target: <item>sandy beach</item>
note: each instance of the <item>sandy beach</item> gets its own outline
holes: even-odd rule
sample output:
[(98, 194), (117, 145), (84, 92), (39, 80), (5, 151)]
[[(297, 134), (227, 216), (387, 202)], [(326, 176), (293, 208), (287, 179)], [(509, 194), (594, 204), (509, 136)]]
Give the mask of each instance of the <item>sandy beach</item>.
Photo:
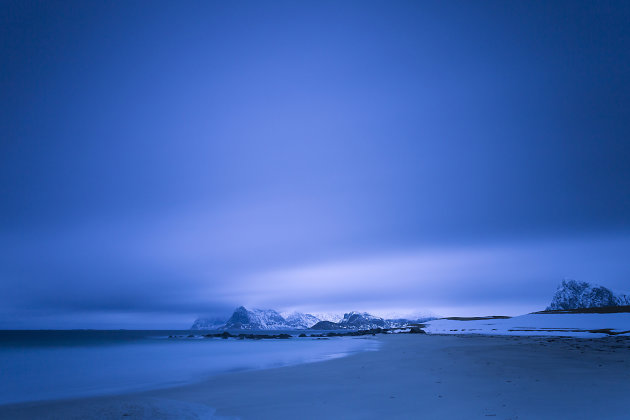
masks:
[(173, 418), (314, 419), (328, 418), (357, 419), (398, 418), (402, 419), (485, 418), (518, 419), (591, 419), (595, 418), (622, 419), (630, 416), (627, 398), (630, 393), (630, 339), (626, 337), (587, 339), (538, 337), (409, 335), (386, 335), (368, 339), (382, 341), (381, 351), (366, 352), (335, 360), (264, 370), (235, 372), (214, 377), (203, 382), (175, 388), (116, 396), (0, 406), (0, 419), (111, 419), (118, 418), (169, 419)]

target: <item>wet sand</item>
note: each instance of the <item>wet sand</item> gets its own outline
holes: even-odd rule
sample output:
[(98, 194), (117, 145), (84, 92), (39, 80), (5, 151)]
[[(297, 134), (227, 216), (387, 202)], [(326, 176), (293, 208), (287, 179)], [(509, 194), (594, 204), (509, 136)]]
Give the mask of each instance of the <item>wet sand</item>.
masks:
[(313, 419), (331, 418), (336, 419), (558, 419), (628, 419), (630, 415), (627, 399), (630, 394), (630, 337), (613, 337), (592, 339), (491, 336), (391, 335), (369, 338), (383, 343), (380, 351), (359, 353), (345, 358), (282, 368), (224, 374), (200, 383), (163, 390), (116, 396), (0, 406), (0, 419), (169, 419), (174, 418)]

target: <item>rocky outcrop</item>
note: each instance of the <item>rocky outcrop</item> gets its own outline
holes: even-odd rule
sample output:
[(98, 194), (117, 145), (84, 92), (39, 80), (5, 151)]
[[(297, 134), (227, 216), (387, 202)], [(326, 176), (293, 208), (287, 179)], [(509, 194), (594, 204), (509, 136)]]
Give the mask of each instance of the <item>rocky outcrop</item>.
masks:
[(546, 310), (565, 310), (589, 308), (594, 308), (630, 305), (630, 297), (623, 294), (616, 294), (606, 287), (595, 285), (589, 283), (566, 279), (562, 281), (552, 299), (551, 303)]

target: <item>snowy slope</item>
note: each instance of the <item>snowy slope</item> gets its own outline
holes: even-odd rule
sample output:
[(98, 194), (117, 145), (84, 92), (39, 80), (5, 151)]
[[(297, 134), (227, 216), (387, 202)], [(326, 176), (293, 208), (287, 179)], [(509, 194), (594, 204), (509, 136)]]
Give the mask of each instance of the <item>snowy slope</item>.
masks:
[(539, 335), (585, 337), (603, 337), (609, 335), (605, 330), (609, 330), (614, 334), (623, 333), (623, 335), (630, 335), (630, 313), (573, 313), (567, 314), (547, 313), (529, 314), (506, 319), (486, 319), (465, 321), (450, 319), (440, 319), (426, 322), (425, 332), (432, 334), (479, 334), (502, 335)]
[(277, 311), (268, 309), (255, 309), (249, 310), (242, 306), (235, 310), (231, 317), (226, 323), (223, 329), (237, 329), (260, 330), (279, 330), (290, 329), (292, 328), (282, 316)]
[(339, 313), (329, 312), (312, 312), (311, 314), (315, 317), (322, 321), (338, 322), (342, 320), (343, 318), (343, 314)]
[(343, 319), (339, 323), (343, 328), (356, 329), (388, 328), (389, 326), (386, 320), (382, 318), (374, 316), (366, 312), (358, 312), (354, 311), (349, 313), (344, 314)]
[(306, 314), (298, 312), (293, 312), (286, 314), (282, 314), (286, 321), (286, 323), (294, 329), (307, 329), (315, 324), (321, 320), (315, 316), (311, 314)]
[(195, 321), (191, 327), (191, 329), (196, 330), (217, 330), (222, 328), (225, 324), (227, 320), (227, 317), (215, 317), (213, 318), (199, 318)]

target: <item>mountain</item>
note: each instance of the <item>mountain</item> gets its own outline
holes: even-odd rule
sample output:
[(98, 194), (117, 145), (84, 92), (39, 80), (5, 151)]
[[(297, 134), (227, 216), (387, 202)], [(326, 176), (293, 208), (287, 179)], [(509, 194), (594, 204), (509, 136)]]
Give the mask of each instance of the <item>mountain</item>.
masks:
[(276, 330), (291, 329), (293, 328), (277, 311), (269, 309), (257, 309), (249, 310), (242, 306), (235, 310), (222, 329), (236, 329), (259, 330)]
[(365, 312), (361, 313), (352, 311), (352, 312), (344, 314), (344, 318), (338, 323), (345, 328), (354, 329), (363, 329), (384, 328), (388, 328), (389, 323), (385, 320), (383, 318), (377, 317)]
[(227, 317), (214, 317), (212, 318), (199, 318), (195, 321), (191, 327), (191, 329), (198, 330), (217, 330), (222, 328), (225, 324), (227, 320)]
[(199, 318), (193, 324), (191, 329), (198, 330), (287, 330), (314, 329), (327, 330), (344, 329), (363, 330), (379, 328), (390, 328), (403, 327), (411, 323), (424, 321), (433, 317), (418, 320), (398, 319), (386, 319), (363, 312), (354, 312), (345, 313), (343, 317), (333, 314), (316, 314), (319, 316), (297, 312), (286, 313), (282, 314), (272, 309), (248, 309), (242, 306), (235, 310), (229, 318)]
[(617, 294), (605, 287), (588, 283), (565, 279), (561, 283), (553, 297), (551, 303), (546, 310), (562, 310), (603, 307), (610, 306), (619, 306), (630, 305), (630, 296), (622, 294)]
[(384, 319), (365, 312), (352, 312), (344, 314), (343, 318), (339, 322), (321, 321), (311, 327), (311, 329), (324, 330), (349, 329), (358, 330), (365, 330), (379, 328), (399, 328), (404, 327), (412, 323), (419, 323), (430, 319), (434, 319), (434, 317), (430, 317), (416, 320), (400, 319)]
[(343, 329), (343, 327), (338, 323), (330, 321), (321, 321), (317, 323), (310, 327), (310, 329), (317, 330), (332, 330)]
[(343, 314), (331, 312), (312, 312), (311, 314), (315, 317), (321, 321), (340, 322), (343, 318)]
[(199, 318), (193, 324), (191, 329), (200, 330), (233, 330), (237, 329), (246, 330), (283, 330), (306, 329), (320, 321), (320, 318), (310, 314), (305, 314), (297, 312), (288, 313), (284, 316), (274, 310), (268, 309), (254, 309), (250, 310), (242, 306), (235, 310), (230, 317), (216, 318)]
[(283, 314), (287, 324), (294, 329), (307, 329), (320, 321), (319, 318), (311, 314), (307, 314), (296, 312), (287, 314)]
[(350, 312), (345, 314), (343, 318), (339, 322), (325, 321), (321, 321), (312, 326), (311, 329), (320, 330), (334, 330), (341, 329), (364, 330), (379, 328), (390, 328), (390, 323), (382, 318), (376, 317), (367, 313)]

